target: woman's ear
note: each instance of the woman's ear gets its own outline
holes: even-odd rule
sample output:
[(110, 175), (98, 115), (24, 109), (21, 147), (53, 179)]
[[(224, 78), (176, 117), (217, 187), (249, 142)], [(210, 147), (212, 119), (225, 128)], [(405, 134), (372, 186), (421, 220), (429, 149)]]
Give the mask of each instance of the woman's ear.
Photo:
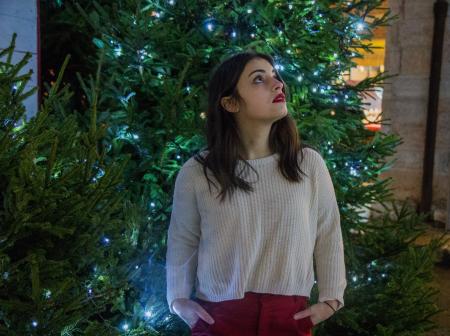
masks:
[(234, 113), (239, 112), (239, 108), (238, 104), (230, 97), (229, 96), (225, 97), (222, 97), (221, 100), (221, 104), (223, 108), (229, 112), (230, 112)]

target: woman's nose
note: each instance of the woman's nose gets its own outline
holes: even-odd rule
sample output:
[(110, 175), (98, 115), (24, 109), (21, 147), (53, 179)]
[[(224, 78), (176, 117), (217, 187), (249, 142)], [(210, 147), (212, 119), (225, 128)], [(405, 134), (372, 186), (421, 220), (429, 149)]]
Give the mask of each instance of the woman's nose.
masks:
[(282, 82), (279, 80), (275, 78), (275, 87), (274, 85), (275, 90), (279, 88), (281, 88), (282, 89), (284, 85), (283, 82)]

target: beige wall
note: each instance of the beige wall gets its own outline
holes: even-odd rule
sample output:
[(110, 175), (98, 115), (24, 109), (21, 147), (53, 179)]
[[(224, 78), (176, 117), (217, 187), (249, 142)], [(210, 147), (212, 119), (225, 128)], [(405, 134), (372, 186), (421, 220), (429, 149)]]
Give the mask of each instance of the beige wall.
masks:
[[(421, 185), (426, 126), (432, 40), (433, 36), (434, 15), (433, 8), (434, 0), (389, 0), (388, 4), (394, 14), (398, 14), (399, 18), (392, 26), (388, 27), (387, 32), (385, 70), (398, 76), (388, 80), (384, 87), (383, 102), (382, 108), (384, 119), (389, 118), (390, 125), (383, 128), (383, 132), (396, 134), (402, 137), (404, 143), (397, 148), (397, 153), (388, 159), (396, 159), (392, 169), (382, 175), (382, 178), (393, 177), (392, 187), (396, 199), (408, 199), (413, 203), (417, 205), (421, 198)], [(448, 216), (449, 208), (450, 181), (449, 172), (450, 142), (450, 18), (447, 16), (442, 69), (436, 144), (434, 162), (432, 211), (434, 219), (446, 223), (449, 230), (450, 228)]]

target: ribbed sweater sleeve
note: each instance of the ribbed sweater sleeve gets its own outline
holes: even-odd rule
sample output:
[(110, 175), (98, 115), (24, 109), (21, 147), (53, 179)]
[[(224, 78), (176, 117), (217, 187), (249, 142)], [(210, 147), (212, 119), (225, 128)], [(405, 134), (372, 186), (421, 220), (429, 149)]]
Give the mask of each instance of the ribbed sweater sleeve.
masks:
[(344, 306), (344, 301), (343, 294), (347, 284), (344, 259), (344, 253), (343, 242), (340, 224), (340, 215), (333, 185), (331, 177), (324, 160), (318, 153), (316, 153), (315, 168), (315, 182), (317, 187), (318, 205), (318, 211), (317, 232), (314, 250), (314, 260), (316, 264), (317, 281), (319, 292), (319, 302), (337, 299), (339, 302), (338, 310)]
[(185, 163), (181, 168), (176, 177), (173, 196), (172, 211), (168, 231), (166, 262), (167, 296), (167, 300), (171, 314), (175, 314), (172, 305), (174, 299), (179, 298), (190, 298), (195, 283), (195, 279), (198, 260), (197, 256), (200, 236), (200, 217), (197, 205), (196, 196), (193, 187), (192, 167), (188, 167)]

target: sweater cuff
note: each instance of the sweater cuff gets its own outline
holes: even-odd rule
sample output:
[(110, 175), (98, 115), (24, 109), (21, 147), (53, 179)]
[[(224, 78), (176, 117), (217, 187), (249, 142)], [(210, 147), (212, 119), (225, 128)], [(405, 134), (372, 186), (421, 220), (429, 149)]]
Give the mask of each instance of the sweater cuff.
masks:
[(185, 267), (176, 267), (167, 266), (167, 301), (169, 309), (172, 314), (176, 314), (172, 306), (174, 300), (178, 298), (183, 298), (190, 299), (192, 293), (193, 285), (189, 272), (186, 271)]
[(344, 300), (342, 295), (319, 295), (319, 302), (324, 302), (330, 300), (337, 300), (338, 302), (338, 306), (336, 310), (336, 312), (342, 308), (344, 307)]

